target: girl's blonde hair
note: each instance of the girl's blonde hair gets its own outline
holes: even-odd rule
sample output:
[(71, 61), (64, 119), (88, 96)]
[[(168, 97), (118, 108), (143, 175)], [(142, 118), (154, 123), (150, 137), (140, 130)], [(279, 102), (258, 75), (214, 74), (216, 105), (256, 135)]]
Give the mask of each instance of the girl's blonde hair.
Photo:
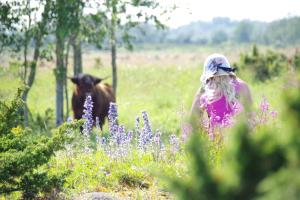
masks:
[(215, 76), (206, 81), (202, 87), (203, 87), (204, 91), (203, 90), (205, 96), (208, 101), (209, 102), (213, 102), (219, 99), (224, 95), (229, 105), (233, 105), (236, 101), (236, 93), (235, 88), (233, 82), (234, 77), (228, 75), (224, 75), (222, 76)]

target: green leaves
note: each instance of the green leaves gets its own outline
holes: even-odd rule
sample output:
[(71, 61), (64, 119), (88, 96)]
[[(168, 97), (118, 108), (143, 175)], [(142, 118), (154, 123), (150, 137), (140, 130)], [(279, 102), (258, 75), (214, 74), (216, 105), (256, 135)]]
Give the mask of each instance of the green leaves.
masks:
[(27, 199), (31, 199), (37, 196), (41, 192), (49, 192), (54, 188), (61, 187), (63, 183), (66, 172), (64, 171), (56, 175), (49, 174), (46, 165), (55, 152), (64, 148), (65, 144), (72, 141), (71, 132), (77, 129), (78, 130), (81, 123), (76, 122), (66, 123), (53, 132), (53, 136), (50, 137), (34, 134), (31, 129), (23, 127), (18, 112), (23, 104), (20, 96), (22, 91), (20, 88), (15, 98), (11, 103), (0, 102), (0, 181), (0, 193), (10, 194), (11, 192), (18, 191), (22, 192), (23, 198)]

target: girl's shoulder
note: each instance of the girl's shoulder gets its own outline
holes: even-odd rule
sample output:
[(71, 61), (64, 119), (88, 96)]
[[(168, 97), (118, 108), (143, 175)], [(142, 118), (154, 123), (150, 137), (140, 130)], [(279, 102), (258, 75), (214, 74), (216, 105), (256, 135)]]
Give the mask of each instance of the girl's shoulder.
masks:
[(247, 83), (241, 79), (239, 78), (235, 78), (237, 79), (234, 79), (233, 83), (237, 92), (239, 92), (248, 91), (249, 89), (249, 87)]
[(241, 79), (239, 78), (237, 78), (235, 79), (237, 86), (235, 86), (237, 91), (239, 95), (243, 97), (245, 102), (252, 104), (252, 97), (250, 89), (247, 83)]

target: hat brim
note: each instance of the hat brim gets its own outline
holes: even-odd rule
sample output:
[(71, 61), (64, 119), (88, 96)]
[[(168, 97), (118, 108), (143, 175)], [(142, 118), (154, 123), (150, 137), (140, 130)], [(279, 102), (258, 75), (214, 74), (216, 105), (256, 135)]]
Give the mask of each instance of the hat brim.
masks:
[(227, 72), (221, 69), (219, 69), (216, 73), (208, 75), (207, 78), (206, 76), (204, 81), (206, 82), (208, 79), (219, 76), (227, 76), (225, 75), (229, 76), (227, 75), (231, 76), (235, 76), (237, 75), (233, 72)]

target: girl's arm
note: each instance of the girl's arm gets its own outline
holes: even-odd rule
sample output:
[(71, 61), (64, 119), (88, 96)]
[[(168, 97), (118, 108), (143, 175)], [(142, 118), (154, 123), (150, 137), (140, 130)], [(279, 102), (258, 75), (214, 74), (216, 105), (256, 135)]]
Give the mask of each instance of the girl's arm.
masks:
[(190, 119), (192, 123), (195, 122), (196, 119), (198, 121), (201, 117), (202, 119), (203, 113), (203, 108), (201, 106), (201, 97), (204, 92), (203, 88), (201, 86), (196, 93), (196, 94), (193, 101), (190, 113)]
[(242, 80), (238, 78), (238, 82), (240, 83), (241, 87), (240, 93), (241, 101), (246, 107), (250, 107), (251, 108), (253, 102), (251, 92), (249, 86)]
[(200, 89), (199, 87), (198, 91), (197, 91), (193, 101), (190, 113), (190, 115), (192, 115), (201, 111), (200, 106), (201, 105), (200, 102), (200, 98), (203, 92), (201, 87)]

